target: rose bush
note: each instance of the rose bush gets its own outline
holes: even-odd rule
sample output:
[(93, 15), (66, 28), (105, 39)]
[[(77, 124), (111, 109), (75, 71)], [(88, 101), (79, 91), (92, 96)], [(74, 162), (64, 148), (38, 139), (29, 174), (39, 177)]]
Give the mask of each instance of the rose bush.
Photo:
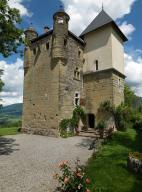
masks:
[(56, 173), (56, 178), (58, 179), (60, 191), (63, 192), (91, 192), (91, 189), (90, 191), (89, 187), (91, 183), (91, 182), (89, 178), (87, 178), (86, 174), (85, 174), (83, 166), (80, 165), (80, 160), (77, 160), (75, 163), (75, 168), (73, 169), (72, 170), (68, 162), (69, 161), (64, 161), (59, 164), (59, 169), (60, 167), (61, 174), (57, 176), (57, 174)]

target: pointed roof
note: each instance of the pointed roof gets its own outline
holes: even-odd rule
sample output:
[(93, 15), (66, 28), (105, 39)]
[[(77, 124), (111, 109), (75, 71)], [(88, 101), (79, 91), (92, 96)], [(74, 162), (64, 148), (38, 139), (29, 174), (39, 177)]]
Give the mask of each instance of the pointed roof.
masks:
[(121, 37), (122, 37), (123, 41), (127, 41), (127, 38), (126, 37), (120, 29), (112, 18), (102, 9), (102, 10), (96, 17), (89, 25), (82, 33), (80, 36), (81, 37), (82, 37), (90, 32), (91, 32), (109, 24), (112, 24), (113, 26), (117, 31)]

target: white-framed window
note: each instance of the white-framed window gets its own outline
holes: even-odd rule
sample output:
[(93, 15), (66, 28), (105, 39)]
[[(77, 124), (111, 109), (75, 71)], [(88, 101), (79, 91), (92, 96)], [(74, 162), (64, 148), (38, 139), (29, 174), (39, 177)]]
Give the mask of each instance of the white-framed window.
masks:
[(74, 105), (76, 106), (80, 105), (80, 93), (79, 92), (75, 92), (74, 97)]
[(78, 68), (77, 67), (74, 71), (74, 77), (76, 80), (80, 80), (80, 72)]
[(64, 22), (64, 21), (62, 17), (58, 17), (58, 22), (59, 24), (63, 24)]

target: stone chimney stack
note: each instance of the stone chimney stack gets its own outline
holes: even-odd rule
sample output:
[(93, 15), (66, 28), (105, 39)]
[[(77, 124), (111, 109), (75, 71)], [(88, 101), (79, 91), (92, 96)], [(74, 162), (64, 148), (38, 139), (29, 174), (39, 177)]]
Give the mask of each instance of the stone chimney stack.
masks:
[(50, 28), (47, 26), (44, 27), (44, 32), (47, 33), (48, 33)]

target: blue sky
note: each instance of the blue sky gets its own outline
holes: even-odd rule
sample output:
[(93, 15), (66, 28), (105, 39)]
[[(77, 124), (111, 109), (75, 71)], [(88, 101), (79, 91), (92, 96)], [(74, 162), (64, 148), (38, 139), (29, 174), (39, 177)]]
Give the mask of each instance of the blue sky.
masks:
[[(52, 17), (55, 12), (60, 8), (61, 3), (65, 5), (65, 9), (71, 17), (70, 24), (70, 28), (75, 34), (79, 35), (83, 30), (95, 17), (101, 9), (102, 3), (103, 1), (105, 11), (115, 20), (121, 29), (127, 36), (129, 40), (125, 45), (125, 72), (127, 76), (126, 80), (129, 84), (135, 91), (137, 95), (142, 96), (142, 42), (141, 38), (142, 30), (141, 24), (142, 12), (142, 0), (126, 0), (128, 1), (120, 0), (115, 1), (113, 0), (87, 0), (89, 1), (83, 0), (39, 0), (10, 0), (10, 6), (13, 7), (19, 8), (23, 21), (21, 25), (22, 28), (25, 29), (32, 23), (35, 28), (39, 34), (43, 33), (44, 26), (48, 26), (52, 28), (53, 21)], [(0, 68), (3, 68), (5, 72), (3, 78), (5, 82), (5, 86), (2, 95), (3, 100), (5, 105), (22, 101), (23, 74), (22, 66), (23, 64), (23, 59), (18, 55), (14, 55), (6, 59), (0, 56)]]

